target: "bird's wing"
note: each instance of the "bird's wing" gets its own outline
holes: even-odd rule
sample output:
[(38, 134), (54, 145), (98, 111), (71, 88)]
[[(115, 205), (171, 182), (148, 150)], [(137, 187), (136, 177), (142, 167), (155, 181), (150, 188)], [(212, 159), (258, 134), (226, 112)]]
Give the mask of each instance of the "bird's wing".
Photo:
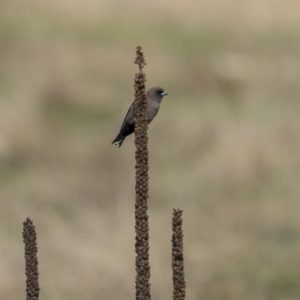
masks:
[(127, 114), (126, 115), (122, 124), (121, 129), (122, 130), (127, 120), (130, 124), (133, 124), (134, 120), (133, 115), (133, 103), (128, 110)]

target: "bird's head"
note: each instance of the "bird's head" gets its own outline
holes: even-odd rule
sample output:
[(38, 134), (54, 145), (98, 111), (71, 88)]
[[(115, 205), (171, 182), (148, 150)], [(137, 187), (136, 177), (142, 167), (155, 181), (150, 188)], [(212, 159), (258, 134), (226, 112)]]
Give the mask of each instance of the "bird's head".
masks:
[(163, 88), (156, 86), (152, 87), (147, 90), (147, 97), (153, 98), (152, 99), (157, 101), (160, 102), (164, 96), (168, 95), (168, 93), (163, 90)]

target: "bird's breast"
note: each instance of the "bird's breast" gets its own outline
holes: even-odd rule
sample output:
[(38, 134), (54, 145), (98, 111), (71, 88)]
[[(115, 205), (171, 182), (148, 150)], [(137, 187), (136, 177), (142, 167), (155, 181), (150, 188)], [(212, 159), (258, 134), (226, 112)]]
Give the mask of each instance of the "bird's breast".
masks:
[(159, 103), (154, 103), (156, 102), (149, 103), (148, 101), (148, 122), (150, 123), (156, 115), (159, 109), (160, 105)]

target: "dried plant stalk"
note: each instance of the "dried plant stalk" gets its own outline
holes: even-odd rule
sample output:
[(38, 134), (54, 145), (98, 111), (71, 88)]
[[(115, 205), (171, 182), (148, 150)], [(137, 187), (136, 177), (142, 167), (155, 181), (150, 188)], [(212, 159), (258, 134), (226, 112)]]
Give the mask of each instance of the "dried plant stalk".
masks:
[(136, 152), (135, 156), (136, 160), (136, 184), (135, 188), (136, 192), (135, 213), (135, 220), (136, 242), (135, 246), (136, 256), (136, 299), (147, 300), (151, 300), (150, 289), (150, 275), (149, 252), (149, 228), (147, 211), (148, 207), (147, 199), (148, 201), (148, 145), (147, 147), (148, 139), (147, 135), (148, 125), (148, 120), (146, 94), (146, 89), (145, 84), (146, 80), (145, 75), (142, 70), (146, 64), (142, 48), (137, 46), (136, 53), (136, 58), (135, 62), (139, 67), (139, 72), (135, 76), (135, 99), (134, 104), (135, 132), (135, 138)]
[(40, 291), (38, 279), (39, 279), (38, 267), (37, 250), (38, 252), (37, 244), (36, 239), (37, 241), (35, 227), (29, 217), (23, 224), (23, 239), (25, 246), (25, 259), (26, 267), (25, 271), (27, 279), (26, 282), (26, 300), (39, 300), (39, 291)]
[(173, 280), (173, 300), (184, 300), (186, 294), (185, 289), (186, 289), (184, 269), (183, 243), (182, 217), (183, 210), (174, 208), (173, 211), (172, 227), (173, 231), (172, 240), (172, 258)]

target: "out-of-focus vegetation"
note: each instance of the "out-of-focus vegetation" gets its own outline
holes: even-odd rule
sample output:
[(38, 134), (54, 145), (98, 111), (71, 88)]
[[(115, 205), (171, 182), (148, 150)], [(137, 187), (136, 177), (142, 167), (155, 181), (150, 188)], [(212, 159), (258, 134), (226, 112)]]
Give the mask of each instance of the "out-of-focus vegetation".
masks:
[(246, 299), (296, 299), (300, 297), (299, 272), (300, 223), (300, 117), (300, 68), (299, 1), (246, 0), (242, 1), (105, 1), (25, 1), (16, 0), (0, 2), (0, 266), (0, 298), (10, 300), (24, 298), (25, 281), (22, 236), (22, 222), (30, 215), (37, 227), (39, 249), (41, 297), (45, 299), (134, 299), (134, 137), (127, 138), (121, 149), (111, 146), (133, 97), (133, 78), (137, 68), (133, 63), (136, 45), (143, 45), (148, 64), (145, 69), (149, 86), (159, 84), (168, 92), (157, 117), (150, 127), (150, 251), (152, 294), (155, 299), (171, 299), (171, 221), (172, 207), (184, 208), (185, 262), (188, 299)]

